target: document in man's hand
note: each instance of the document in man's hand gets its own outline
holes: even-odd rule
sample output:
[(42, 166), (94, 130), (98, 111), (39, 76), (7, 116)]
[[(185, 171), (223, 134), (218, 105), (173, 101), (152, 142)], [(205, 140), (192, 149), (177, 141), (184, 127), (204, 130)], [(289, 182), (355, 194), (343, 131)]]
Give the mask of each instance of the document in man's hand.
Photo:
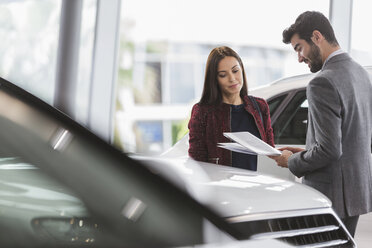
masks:
[(277, 156), (281, 155), (281, 151), (278, 150), (272, 147), (260, 139), (248, 132), (224, 132), (224, 136), (236, 142), (228, 143), (219, 143), (218, 146), (232, 151), (250, 154), (264, 155), (273, 156)]

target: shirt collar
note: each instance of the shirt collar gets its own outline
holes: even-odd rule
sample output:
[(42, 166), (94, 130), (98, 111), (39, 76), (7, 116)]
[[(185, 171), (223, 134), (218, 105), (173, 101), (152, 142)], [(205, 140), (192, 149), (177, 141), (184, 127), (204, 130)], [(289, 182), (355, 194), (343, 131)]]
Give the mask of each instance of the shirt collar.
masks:
[(342, 49), (339, 49), (335, 51), (330, 54), (327, 58), (323, 64), (322, 69), (322, 71), (325, 65), (330, 59), (331, 58), (335, 56), (340, 54), (345, 53)]

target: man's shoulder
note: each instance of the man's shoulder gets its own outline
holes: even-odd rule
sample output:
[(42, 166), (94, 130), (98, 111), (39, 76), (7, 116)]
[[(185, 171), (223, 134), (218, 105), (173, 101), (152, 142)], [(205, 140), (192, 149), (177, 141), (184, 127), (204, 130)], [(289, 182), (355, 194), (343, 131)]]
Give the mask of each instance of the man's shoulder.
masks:
[(337, 73), (335, 71), (331, 70), (324, 70), (320, 72), (317, 75), (311, 79), (309, 83), (309, 86), (313, 86), (319, 84), (326, 83), (330, 83), (332, 79)]
[[(310, 84), (325, 83), (329, 82), (327, 83), (333, 84), (332, 82), (341, 80), (347, 76), (345, 75), (350, 75), (356, 73), (361, 66), (353, 60), (350, 60), (346, 59), (348, 60), (331, 61), (319, 72), (315, 76), (310, 82)], [(344, 54), (340, 54), (339, 56), (343, 55)], [(345, 58), (350, 58), (349, 56)]]
[(322, 74), (331, 75), (333, 74), (340, 75), (358, 72), (361, 70), (365, 70), (362, 66), (351, 57), (350, 57), (348, 53), (343, 53), (333, 57), (328, 61), (324, 67), (324, 69), (318, 74)]
[[(345, 53), (345, 56), (347, 55), (347, 57), (344, 57), (346, 59), (340, 59), (337, 61), (330, 61), (330, 63), (325, 66), (323, 70), (318, 73), (313, 79), (312, 81), (327, 81), (331, 83), (336, 80), (339, 83), (344, 81), (348, 82), (352, 79), (356, 80), (357, 79), (369, 78), (368, 73), (365, 68), (355, 61), (350, 57)], [(340, 54), (339, 56), (344, 55), (344, 54)]]
[(331, 92), (337, 91), (337, 87), (334, 82), (335, 82), (335, 78), (333, 74), (328, 72), (323, 71), (320, 73), (311, 80), (307, 86), (306, 90), (308, 98), (311, 98), (311, 96), (316, 97), (318, 97), (326, 99), (328, 94)]

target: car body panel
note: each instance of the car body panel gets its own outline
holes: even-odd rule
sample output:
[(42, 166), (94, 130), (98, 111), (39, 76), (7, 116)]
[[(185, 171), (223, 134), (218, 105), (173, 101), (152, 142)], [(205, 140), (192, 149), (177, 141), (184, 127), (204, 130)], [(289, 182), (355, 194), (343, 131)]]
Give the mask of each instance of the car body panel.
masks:
[[(188, 192), (202, 203), (218, 212), (221, 216), (228, 217), (269, 212), (292, 211), (300, 209), (317, 208), (331, 208), (331, 202), (323, 195), (317, 191), (307, 186), (255, 172), (241, 169), (207, 163), (199, 162), (189, 159), (177, 159), (134, 156), (134, 158), (144, 163), (152, 169), (180, 185), (184, 188), (188, 186)], [(157, 163), (162, 164), (162, 166), (157, 166)]]
[(259, 87), (254, 88), (248, 92), (248, 93), (257, 97), (260, 97), (268, 101), (273, 97), (282, 94), (301, 88), (306, 88), (306, 87), (309, 82), (315, 75), (316, 74), (301, 74), (303, 75), (299, 75), (281, 79), (275, 81), (269, 84)]

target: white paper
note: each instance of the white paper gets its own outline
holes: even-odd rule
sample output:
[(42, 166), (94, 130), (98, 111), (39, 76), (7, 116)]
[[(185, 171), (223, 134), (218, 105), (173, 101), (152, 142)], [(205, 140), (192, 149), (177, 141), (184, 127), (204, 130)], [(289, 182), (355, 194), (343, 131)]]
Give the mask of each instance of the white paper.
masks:
[(237, 152), (253, 155), (257, 155), (258, 154), (254, 152), (249, 150), (243, 146), (238, 143), (234, 143), (236, 142), (232, 143), (218, 143), (218, 147), (224, 148), (232, 151)]
[(248, 132), (224, 132), (224, 136), (236, 142), (237, 143), (219, 143), (219, 146), (226, 149), (238, 152), (241, 152), (251, 154), (263, 155), (272, 156), (276, 156), (281, 155), (281, 151), (278, 150), (272, 147), (260, 139)]

